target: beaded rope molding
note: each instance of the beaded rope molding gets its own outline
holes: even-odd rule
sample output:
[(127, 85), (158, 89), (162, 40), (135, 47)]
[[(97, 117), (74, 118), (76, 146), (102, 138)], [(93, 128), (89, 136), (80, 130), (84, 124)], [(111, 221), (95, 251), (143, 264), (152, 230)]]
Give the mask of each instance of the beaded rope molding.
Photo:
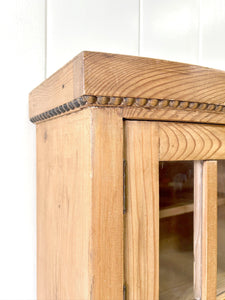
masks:
[(131, 106), (147, 108), (168, 108), (185, 110), (188, 109), (192, 111), (198, 110), (202, 111), (221, 112), (225, 112), (225, 106), (207, 103), (191, 102), (187, 101), (175, 100), (144, 98), (117, 97), (97, 96), (89, 96), (85, 95), (78, 98), (59, 106), (49, 110), (45, 112), (31, 118), (30, 121), (34, 123), (40, 121), (46, 120), (51, 118), (76, 109), (77, 108), (83, 108), (88, 106), (119, 107), (129, 107)]

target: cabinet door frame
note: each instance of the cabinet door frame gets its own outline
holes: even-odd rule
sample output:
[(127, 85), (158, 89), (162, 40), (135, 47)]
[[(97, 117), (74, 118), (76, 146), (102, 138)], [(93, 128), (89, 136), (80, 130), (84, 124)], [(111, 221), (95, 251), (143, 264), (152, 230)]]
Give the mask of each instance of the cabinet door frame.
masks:
[[(142, 299), (147, 300), (157, 300), (159, 296), (159, 208), (158, 166), (159, 161), (180, 161), (191, 160), (195, 161), (195, 174), (199, 177), (195, 181), (195, 202), (194, 206), (195, 218), (194, 255), (200, 262), (194, 266), (195, 272), (193, 285), (197, 291), (196, 298), (200, 294), (202, 300), (208, 299), (212, 300), (216, 299), (217, 255), (217, 200), (217, 160), (225, 159), (225, 127), (218, 125), (152, 121), (137, 121), (125, 120), (124, 124), (125, 138), (125, 158), (127, 162), (127, 213), (125, 217), (125, 281), (128, 286), (128, 300)], [(150, 233), (148, 226), (154, 229)]]

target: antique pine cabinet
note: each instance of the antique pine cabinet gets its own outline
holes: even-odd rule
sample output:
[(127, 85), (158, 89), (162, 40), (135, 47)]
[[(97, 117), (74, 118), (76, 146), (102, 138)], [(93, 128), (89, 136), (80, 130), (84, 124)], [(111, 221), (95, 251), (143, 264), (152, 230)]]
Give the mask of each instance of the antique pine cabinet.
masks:
[(130, 300), (199, 299), (206, 300), (225, 299), (225, 72), (188, 64), (139, 57), (92, 52), (82, 52), (30, 93), (30, 120), (36, 124), (37, 136), (37, 300)]

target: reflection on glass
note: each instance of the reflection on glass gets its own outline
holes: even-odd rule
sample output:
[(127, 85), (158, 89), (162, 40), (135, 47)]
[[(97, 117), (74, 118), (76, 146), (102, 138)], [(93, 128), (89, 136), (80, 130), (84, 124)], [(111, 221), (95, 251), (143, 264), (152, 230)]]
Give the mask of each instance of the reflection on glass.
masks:
[(217, 288), (217, 294), (219, 295), (225, 293), (225, 161), (218, 161), (218, 255)]
[(193, 195), (193, 162), (185, 161), (187, 162), (160, 162), (159, 176), (160, 188), (160, 252), (159, 256), (160, 270), (160, 280), (159, 282), (160, 290), (159, 300), (170, 299), (176, 300), (185, 299), (193, 299)]

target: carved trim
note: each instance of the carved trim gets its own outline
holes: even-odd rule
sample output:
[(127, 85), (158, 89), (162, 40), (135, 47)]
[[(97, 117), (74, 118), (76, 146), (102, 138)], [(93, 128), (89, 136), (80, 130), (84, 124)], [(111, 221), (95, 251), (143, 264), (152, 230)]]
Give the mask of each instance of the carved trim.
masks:
[(99, 106), (104, 107), (126, 107), (130, 106), (141, 107), (148, 109), (154, 108), (163, 109), (189, 110), (192, 111), (205, 111), (225, 113), (225, 106), (208, 103), (191, 102), (179, 100), (165, 99), (153, 99), (141, 98), (119, 97), (95, 96), (84, 95), (84, 96), (54, 108), (31, 118), (30, 121), (34, 123), (52, 118), (53, 117), (58, 116), (67, 112), (72, 111), (76, 109), (80, 109), (88, 106), (89, 107), (93, 106), (95, 107)]

